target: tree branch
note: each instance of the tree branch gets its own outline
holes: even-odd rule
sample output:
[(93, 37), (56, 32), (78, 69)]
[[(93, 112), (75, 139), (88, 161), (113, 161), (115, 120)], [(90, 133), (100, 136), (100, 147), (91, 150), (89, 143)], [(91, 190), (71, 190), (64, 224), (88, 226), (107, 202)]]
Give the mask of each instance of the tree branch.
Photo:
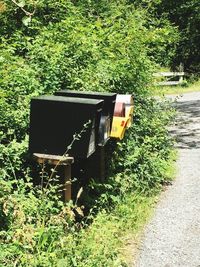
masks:
[(36, 10), (36, 6), (33, 12), (30, 12), (26, 10), (21, 6), (20, 7), (20, 3), (19, 5), (15, 0), (11, 0), (14, 4), (20, 8), (26, 15), (27, 16), (31, 17), (35, 14)]

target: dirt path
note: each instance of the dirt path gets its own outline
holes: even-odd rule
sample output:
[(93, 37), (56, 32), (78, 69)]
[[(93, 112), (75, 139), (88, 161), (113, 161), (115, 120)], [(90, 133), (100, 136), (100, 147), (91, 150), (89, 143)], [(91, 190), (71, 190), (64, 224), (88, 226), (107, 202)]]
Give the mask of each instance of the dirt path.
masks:
[(137, 263), (133, 266), (140, 267), (200, 267), (200, 92), (195, 93), (189, 93), (184, 95), (178, 99), (176, 106), (179, 112), (176, 125), (172, 130), (172, 134), (176, 136), (178, 141), (177, 146), (179, 153), (179, 158), (177, 162), (178, 171), (177, 178), (172, 185), (163, 194), (151, 222), (147, 225), (138, 255)]

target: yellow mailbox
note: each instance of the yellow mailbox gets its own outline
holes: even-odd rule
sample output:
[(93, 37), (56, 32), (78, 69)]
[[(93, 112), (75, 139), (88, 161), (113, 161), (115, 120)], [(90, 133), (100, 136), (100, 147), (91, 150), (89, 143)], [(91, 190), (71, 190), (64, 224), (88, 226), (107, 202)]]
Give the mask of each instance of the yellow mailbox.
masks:
[(133, 106), (129, 106), (131, 107), (126, 107), (126, 118), (129, 118), (129, 120), (127, 124), (127, 128), (128, 128), (132, 125), (133, 121), (133, 113), (134, 109)]
[(111, 134), (110, 136), (114, 138), (118, 138), (118, 139), (122, 140), (124, 136), (126, 128), (127, 128), (127, 124), (129, 123), (129, 118), (123, 117), (116, 117), (114, 116), (113, 118)]

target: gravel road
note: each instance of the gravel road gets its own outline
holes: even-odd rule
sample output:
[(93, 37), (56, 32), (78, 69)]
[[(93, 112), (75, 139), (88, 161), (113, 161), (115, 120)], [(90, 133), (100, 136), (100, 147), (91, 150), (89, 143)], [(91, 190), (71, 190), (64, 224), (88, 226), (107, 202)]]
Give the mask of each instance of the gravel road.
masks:
[(176, 124), (171, 130), (172, 134), (177, 137), (177, 146), (179, 153), (179, 158), (177, 162), (178, 171), (176, 180), (173, 183), (162, 195), (157, 207), (154, 215), (151, 221), (146, 227), (138, 254), (138, 258), (133, 266), (140, 267), (200, 267), (200, 92), (190, 93), (179, 96), (175, 105), (179, 112), (177, 118)]

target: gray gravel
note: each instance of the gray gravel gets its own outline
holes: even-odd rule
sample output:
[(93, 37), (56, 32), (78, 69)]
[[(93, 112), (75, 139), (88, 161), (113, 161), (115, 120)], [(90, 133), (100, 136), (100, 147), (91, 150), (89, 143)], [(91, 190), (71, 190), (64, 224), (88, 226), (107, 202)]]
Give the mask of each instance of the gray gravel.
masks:
[[(177, 162), (178, 173), (176, 179), (170, 187), (163, 193), (156, 209), (155, 214), (145, 230), (144, 234), (138, 254), (138, 258), (133, 266), (140, 267), (200, 267), (200, 92), (195, 93), (189, 93), (179, 97), (175, 104), (179, 112), (175, 126), (171, 128), (171, 132), (178, 140), (177, 146), (179, 153), (179, 158)], [(175, 99), (173, 95), (171, 98)]]

